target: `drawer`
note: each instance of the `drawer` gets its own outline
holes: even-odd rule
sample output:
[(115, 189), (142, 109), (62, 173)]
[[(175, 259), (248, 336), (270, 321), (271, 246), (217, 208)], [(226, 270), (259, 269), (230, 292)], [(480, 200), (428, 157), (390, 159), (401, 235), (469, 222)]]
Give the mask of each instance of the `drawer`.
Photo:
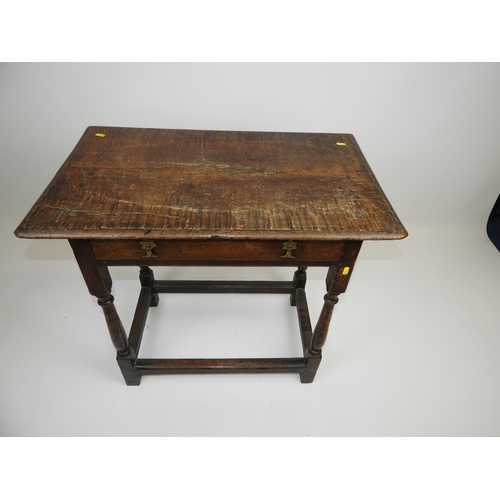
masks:
[(295, 241), (291, 242), (262, 240), (91, 240), (92, 247), (97, 260), (106, 262), (121, 261), (129, 263), (133, 261), (145, 265), (168, 265), (187, 264), (214, 265), (260, 263), (266, 262), (275, 265), (294, 265), (298, 262), (317, 263), (335, 262), (339, 259), (343, 246), (343, 241), (326, 242), (308, 241)]

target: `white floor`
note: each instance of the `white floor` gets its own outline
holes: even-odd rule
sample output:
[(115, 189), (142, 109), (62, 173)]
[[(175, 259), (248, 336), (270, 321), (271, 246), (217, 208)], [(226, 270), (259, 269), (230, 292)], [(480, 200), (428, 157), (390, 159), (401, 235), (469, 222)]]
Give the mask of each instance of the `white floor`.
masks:
[[(300, 384), (298, 374), (281, 374), (144, 376), (139, 387), (127, 387), (117, 366), (101, 310), (88, 293), (66, 241), (17, 240), (12, 233), (18, 221), (4, 221), (1, 240), (1, 295), (0, 432), (1, 436), (500, 436), (500, 307), (500, 255), (481, 228), (462, 233), (411, 233), (407, 240), (388, 242), (365, 242), (348, 290), (337, 304), (319, 372), (313, 384)], [(300, 356), (300, 343), (295, 310), (284, 295), (161, 295), (159, 308), (151, 310), (140, 356), (216, 356)], [(157, 278), (202, 279), (290, 279), (293, 269), (175, 269), (158, 268)], [(115, 303), (127, 329), (130, 324), (138, 293), (137, 270), (128, 268), (113, 269)], [(324, 269), (309, 269), (307, 289), (311, 318), (315, 321), (324, 297)]]

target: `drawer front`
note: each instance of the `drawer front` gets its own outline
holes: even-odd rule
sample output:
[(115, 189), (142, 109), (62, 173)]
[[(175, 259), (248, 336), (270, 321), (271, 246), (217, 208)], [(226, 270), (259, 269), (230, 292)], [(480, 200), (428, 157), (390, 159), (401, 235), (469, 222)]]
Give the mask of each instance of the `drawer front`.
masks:
[(238, 240), (90, 240), (97, 261), (114, 261), (139, 262), (144, 265), (154, 265), (199, 263), (205, 265), (222, 265), (227, 264), (268, 262), (274, 265), (293, 265), (297, 262), (319, 263), (326, 262), (334, 262), (339, 259), (343, 246), (343, 242), (286, 241)]

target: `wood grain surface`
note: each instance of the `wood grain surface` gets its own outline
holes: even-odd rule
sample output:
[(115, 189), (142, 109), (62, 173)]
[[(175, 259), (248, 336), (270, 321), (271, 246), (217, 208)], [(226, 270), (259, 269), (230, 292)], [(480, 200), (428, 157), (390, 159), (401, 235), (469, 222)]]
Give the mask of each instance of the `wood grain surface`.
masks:
[(210, 131), (101, 127), (89, 127), (69, 157), (16, 231), (16, 235), (23, 238), (120, 239), (206, 239), (210, 238), (241, 239), (359, 240), (404, 238), (408, 234), (385, 196), (352, 135), (340, 134)]

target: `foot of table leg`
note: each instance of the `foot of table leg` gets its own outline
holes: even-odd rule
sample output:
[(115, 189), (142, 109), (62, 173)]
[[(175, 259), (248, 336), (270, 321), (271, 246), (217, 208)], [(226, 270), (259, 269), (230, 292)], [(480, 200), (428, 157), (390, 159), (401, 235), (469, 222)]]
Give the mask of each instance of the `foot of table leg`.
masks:
[(314, 380), (317, 371), (321, 361), (321, 352), (317, 353), (310, 353), (306, 360), (306, 370), (300, 374), (300, 379), (301, 383), (312, 383)]
[(118, 352), (117, 357), (117, 362), (124, 378), (126, 385), (131, 386), (139, 386), (141, 382), (142, 375), (138, 375), (136, 371), (134, 371), (134, 361), (132, 353), (121, 355)]

